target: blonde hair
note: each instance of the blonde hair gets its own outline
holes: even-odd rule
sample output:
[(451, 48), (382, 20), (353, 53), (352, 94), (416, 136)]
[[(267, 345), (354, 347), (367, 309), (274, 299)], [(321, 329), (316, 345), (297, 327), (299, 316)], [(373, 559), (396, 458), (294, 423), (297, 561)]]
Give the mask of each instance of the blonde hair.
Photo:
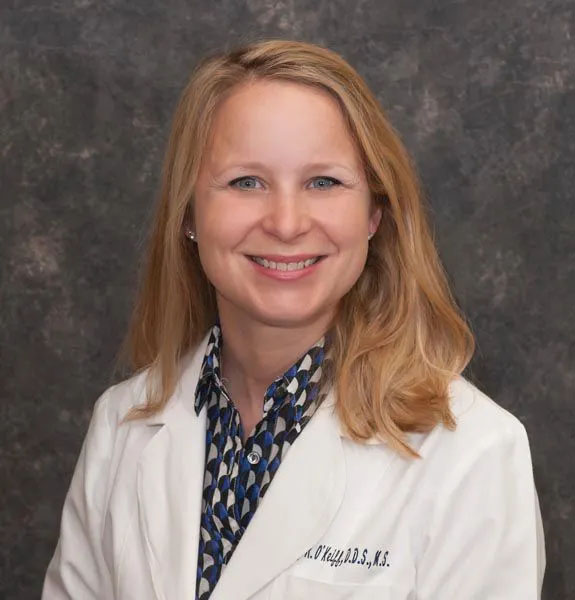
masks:
[(284, 80), (323, 89), (337, 100), (359, 150), (374, 202), (383, 210), (379, 228), (370, 243), (365, 268), (356, 283), (342, 299), (330, 332), (329, 377), (336, 391), (336, 411), (347, 435), (359, 442), (376, 436), (405, 456), (420, 457), (407, 443), (404, 432), (429, 430), (439, 423), (453, 430), (456, 424), (449, 407), (448, 384), (466, 367), (476, 347), (473, 335), (453, 298), (428, 225), (418, 179), (407, 152), (372, 92), (356, 71), (340, 55), (317, 45), (297, 41), (265, 40), (204, 58), (197, 66), (182, 93), (174, 115), (163, 168), (161, 188), (142, 276), (129, 329), (120, 356), (127, 357), (134, 371), (148, 369), (157, 374), (155, 386), (149, 382), (146, 404), (133, 409), (127, 419), (151, 416), (164, 408), (174, 390), (181, 356), (199, 343), (217, 317), (214, 289), (202, 270), (196, 245), (187, 243), (182, 228), (192, 213), (193, 191), (215, 108), (227, 93), (241, 83), (265, 79)]

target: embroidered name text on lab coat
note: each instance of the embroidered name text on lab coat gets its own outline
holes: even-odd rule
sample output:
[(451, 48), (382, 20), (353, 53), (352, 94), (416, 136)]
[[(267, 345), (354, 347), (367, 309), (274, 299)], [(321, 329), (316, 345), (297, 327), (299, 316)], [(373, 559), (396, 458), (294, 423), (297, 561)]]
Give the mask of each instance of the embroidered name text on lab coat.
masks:
[(319, 544), (310, 548), (303, 556), (303, 558), (326, 563), (335, 568), (340, 567), (345, 564), (363, 567), (369, 569), (377, 567), (390, 567), (390, 550), (374, 549), (355, 547), (349, 547), (345, 549), (338, 548), (327, 544)]

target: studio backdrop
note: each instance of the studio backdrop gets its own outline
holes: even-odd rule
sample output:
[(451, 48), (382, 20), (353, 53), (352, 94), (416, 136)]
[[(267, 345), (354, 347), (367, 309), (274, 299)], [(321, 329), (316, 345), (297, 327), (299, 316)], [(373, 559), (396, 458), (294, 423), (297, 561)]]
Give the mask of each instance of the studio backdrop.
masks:
[(572, 0), (386, 0), (224, 0), (219, 2), (128, 0), (3, 0), (0, 9), (0, 302), (0, 509), (0, 598), (24, 600), (39, 597), (43, 577), (57, 539), (62, 505), (96, 397), (121, 376), (112, 370), (125, 331), (151, 211), (159, 185), (162, 158), (174, 105), (197, 59), (209, 52), (266, 37), (292, 38), (322, 44), (342, 54), (368, 80), (415, 160), (424, 185), (436, 240), (458, 302), (469, 319), (479, 347), (464, 375), (522, 421), (528, 432), (545, 528), (548, 555), (543, 600), (575, 599), (575, 240), (575, 6)]

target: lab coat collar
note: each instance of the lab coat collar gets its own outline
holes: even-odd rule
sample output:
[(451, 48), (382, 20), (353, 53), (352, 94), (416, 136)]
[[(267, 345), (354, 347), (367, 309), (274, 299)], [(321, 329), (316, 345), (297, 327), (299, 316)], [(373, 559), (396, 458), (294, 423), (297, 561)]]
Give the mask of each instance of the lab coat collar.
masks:
[[(245, 600), (258, 591), (306, 552), (326, 532), (342, 501), (345, 487), (345, 463), (340, 431), (334, 411), (334, 399), (331, 391), (289, 450), (229, 562), (223, 570), (220, 579), (211, 596), (211, 600)], [(145, 537), (146, 552), (157, 597), (162, 600), (175, 600), (194, 597), (195, 591), (205, 452), (206, 407), (196, 416), (193, 396), (208, 338), (207, 334), (195, 351), (184, 357), (183, 368), (179, 382), (167, 408), (156, 417), (147, 420), (148, 426), (162, 426), (144, 449), (138, 468), (138, 495), (140, 524)]]
[[(201, 374), (202, 365), (212, 329), (210, 328), (200, 343), (193, 349), (184, 354), (181, 363), (177, 386), (172, 397), (164, 409), (153, 415), (144, 419), (143, 422), (151, 426), (159, 426), (167, 424), (170, 420), (185, 416), (189, 413), (194, 414), (195, 408), (195, 392), (198, 380)], [(321, 409), (329, 409), (332, 413), (335, 408), (335, 394), (331, 389), (321, 403)], [(340, 437), (347, 437), (334, 413), (331, 424), (338, 430)], [(372, 438), (364, 443), (383, 443), (378, 439)], [(206, 426), (205, 417), (200, 414), (198, 418), (203, 420)], [(317, 343), (323, 343), (323, 338)]]

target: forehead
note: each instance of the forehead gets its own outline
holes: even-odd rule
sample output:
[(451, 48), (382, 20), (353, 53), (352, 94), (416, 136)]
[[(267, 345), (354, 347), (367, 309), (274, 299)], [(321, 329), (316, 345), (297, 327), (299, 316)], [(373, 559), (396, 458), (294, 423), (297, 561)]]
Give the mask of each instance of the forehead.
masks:
[(337, 100), (324, 90), (293, 82), (270, 80), (259, 80), (235, 87), (217, 107), (211, 127), (207, 151), (211, 163), (230, 160), (265, 161), (294, 166), (305, 161), (345, 160), (352, 165), (357, 165), (359, 160), (356, 145)]

